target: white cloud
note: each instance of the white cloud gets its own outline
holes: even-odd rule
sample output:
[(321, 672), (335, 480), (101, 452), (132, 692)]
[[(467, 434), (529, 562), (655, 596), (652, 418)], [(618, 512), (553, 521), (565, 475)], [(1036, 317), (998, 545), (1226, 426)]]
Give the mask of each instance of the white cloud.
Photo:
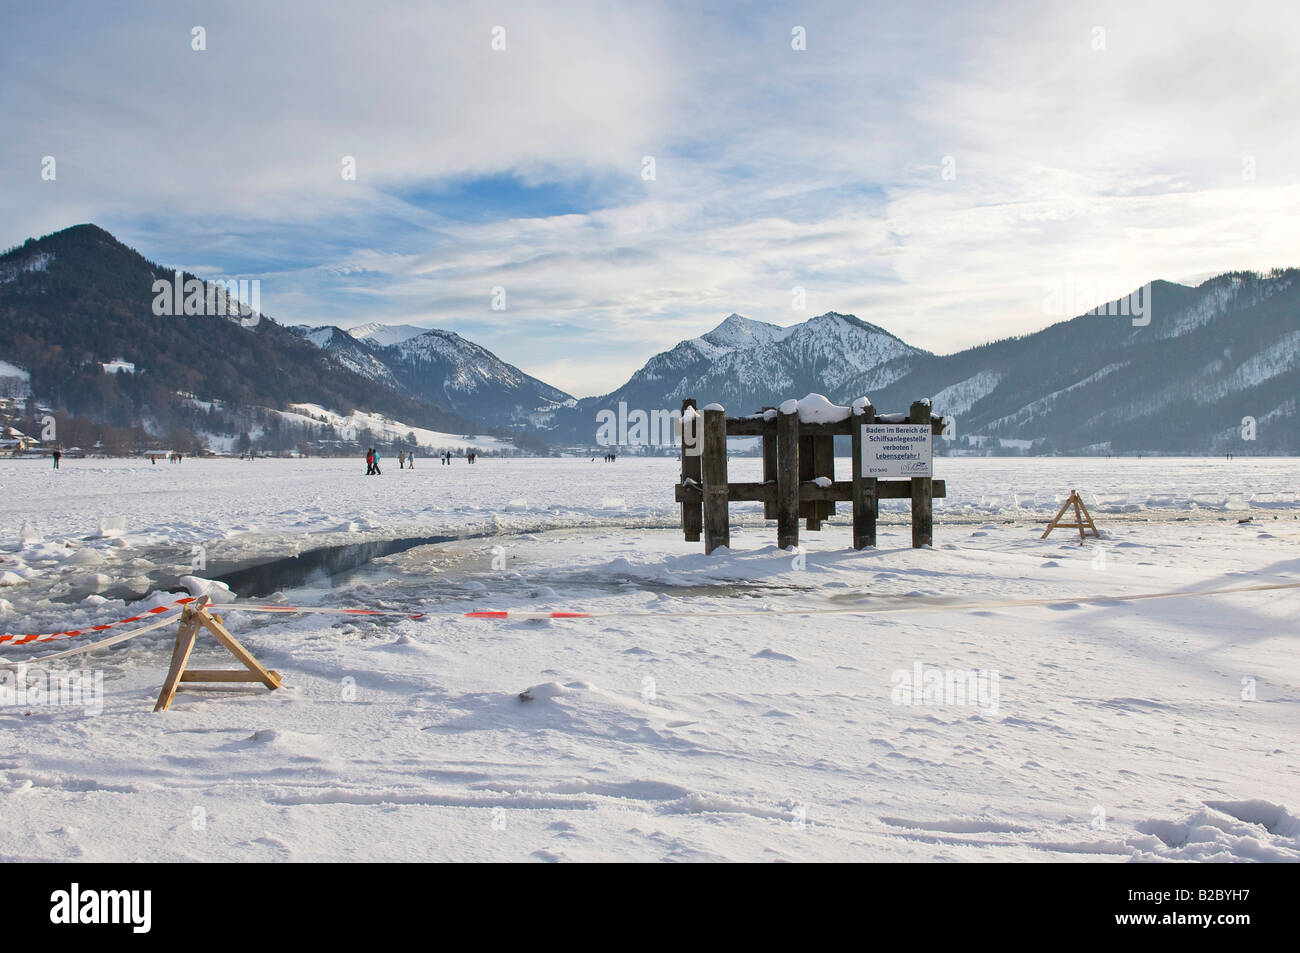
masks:
[[(66, 30), (66, 11), (27, 10), (0, 43), (8, 69), (0, 104), (18, 148), (0, 155), (0, 212), (9, 241), (94, 219), (155, 258), (207, 261), (263, 279), (264, 309), (285, 321), (357, 323), (374, 320), (452, 327), (531, 372), (580, 395), (613, 388), (654, 352), (707, 329), (732, 310), (784, 325), (830, 309), (854, 312), (927, 349), (946, 351), (1043, 326), (1043, 284), (1084, 275), (1110, 296), (1153, 279), (1300, 263), (1300, 180), (1290, 159), (1300, 147), (1289, 101), (1299, 72), (1290, 42), (1300, 15), (1277, 5), (1118, 4), (974, 7), (838, 4), (705, 10), (658, 4), (415, 4), (367, 8), (366, 17), (332, 18), (301, 4), (202, 8), (209, 50), (196, 54), (176, 16), (117, 17), (90, 4), (78, 13), (82, 29)], [(431, 180), (505, 173), (539, 184), (596, 176), (619, 183), (613, 206), (576, 214), (464, 223), (394, 197)], [(39, 181), (39, 158), (59, 157), (57, 183)], [(808, 51), (789, 49), (793, 23), (807, 27)], [(357, 157), (359, 181), (340, 179), (341, 156)], [(507, 52), (490, 51), (490, 28), (506, 26)], [(657, 180), (640, 181), (641, 156), (656, 156)], [(491, 288), (507, 287), (508, 311), (490, 310)], [(806, 311), (791, 311), (792, 286), (806, 288)], [(955, 159), (956, 179), (942, 178), (944, 156)], [(1105, 28), (1105, 50), (1092, 49), (1095, 26)], [(1246, 156), (1255, 161), (1256, 178), (1242, 178)]]

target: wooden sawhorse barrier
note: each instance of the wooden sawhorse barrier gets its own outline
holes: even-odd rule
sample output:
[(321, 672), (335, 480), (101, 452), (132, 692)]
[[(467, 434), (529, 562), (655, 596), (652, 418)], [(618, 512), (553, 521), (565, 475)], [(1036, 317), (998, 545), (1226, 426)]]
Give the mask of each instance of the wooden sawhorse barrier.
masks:
[[(862, 426), (866, 424), (929, 424), (932, 434), (942, 434), (945, 419), (932, 416), (930, 404), (924, 400), (913, 403), (908, 414), (877, 415), (866, 397), (854, 403), (848, 418), (836, 422), (802, 423), (797, 410), (787, 414), (774, 407), (746, 417), (726, 418), (725, 410), (712, 404), (700, 413), (693, 398), (682, 401), (681, 476), (674, 495), (682, 507), (682, 525), (686, 541), (704, 540), (706, 554), (721, 546), (729, 546), (729, 502), (757, 501), (764, 503), (764, 517), (777, 520), (778, 547), (799, 546), (799, 519), (804, 519), (808, 530), (820, 531), (822, 521), (835, 513), (835, 502), (852, 502), (854, 550), (875, 546), (879, 499), (911, 499), (912, 547), (933, 545), (933, 499), (946, 497), (946, 481), (917, 477), (889, 481), (862, 475)], [(726, 438), (732, 436), (761, 436), (763, 453), (763, 481), (759, 483), (728, 483), (727, 475)], [(852, 437), (852, 480), (834, 480), (834, 436), (844, 435)]]
[[(1080, 538), (1080, 546), (1084, 545), (1086, 538), (1086, 532), (1090, 532), (1095, 538), (1100, 539), (1100, 535), (1086, 506), (1075, 489), (1072, 489), (1070, 495), (1052, 520), (1048, 524), (1040, 539), (1046, 539), (1054, 529), (1078, 529)], [(1075, 523), (1061, 522), (1062, 518), (1072, 505), (1074, 507)]]
[[(281, 686), (280, 673), (265, 668), (225, 629), (220, 617), (211, 613), (209, 597), (204, 596), (183, 609), (177, 634), (170, 669), (154, 710), (163, 712), (169, 708), (181, 683), (223, 683), (260, 682), (272, 690)], [(244, 665), (245, 669), (223, 670), (187, 670), (188, 662), (200, 630), (205, 628)]]

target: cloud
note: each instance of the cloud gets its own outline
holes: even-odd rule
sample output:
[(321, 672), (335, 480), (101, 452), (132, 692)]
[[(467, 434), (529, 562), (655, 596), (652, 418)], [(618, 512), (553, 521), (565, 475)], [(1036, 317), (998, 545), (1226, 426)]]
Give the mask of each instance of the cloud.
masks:
[[(8, 244), (81, 221), (95, 221), (162, 263), (204, 260), (224, 274), (262, 278), (264, 310), (282, 320), (309, 323), (414, 323), (451, 328), (578, 396), (613, 389), (652, 353), (706, 330), (731, 311), (784, 325), (830, 309), (856, 313), (929, 350), (947, 351), (1044, 326), (1043, 287), (1075, 276), (1113, 297), (1152, 279), (1300, 261), (1300, 181), (1290, 160), (1300, 145), (1289, 102), (1300, 72), (1286, 38), (1300, 25), (1295, 9), (1270, 5), (1098, 4), (1077, 6), (825, 3), (706, 8), (676, 4), (396, 4), (367, 8), (365, 17), (329, 18), (313, 2), (143, 7), (125, 13), (88, 3), (24, 7), (0, 40), (7, 75), (0, 96), (10, 146), (0, 155), (0, 214)], [(38, 164), (47, 153), (58, 157), (58, 181), (41, 182)], [(205, 26), (207, 50), (190, 49), (191, 25)], [(805, 27), (807, 51), (791, 50), (792, 27)], [(356, 158), (356, 182), (339, 175), (343, 156)], [(492, 27), (505, 27), (506, 51), (491, 50)], [(507, 289), (506, 311), (491, 309), (493, 288)], [(654, 157), (655, 179), (642, 179), (643, 156)], [(805, 289), (805, 309), (792, 309), (794, 287)]]

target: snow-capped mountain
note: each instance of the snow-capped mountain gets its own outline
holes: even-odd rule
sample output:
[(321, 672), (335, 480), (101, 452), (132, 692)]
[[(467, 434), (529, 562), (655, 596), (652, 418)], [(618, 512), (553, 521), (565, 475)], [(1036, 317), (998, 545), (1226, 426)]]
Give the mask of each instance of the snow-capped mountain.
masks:
[(738, 413), (748, 413), (778, 396), (813, 391), (839, 391), (847, 382), (859, 379), (888, 364), (895, 365), (873, 382), (879, 388), (899, 376), (909, 359), (925, 354), (882, 329), (849, 315), (830, 312), (785, 329), (732, 314), (710, 332), (681, 342), (670, 350), (654, 356), (618, 390), (603, 397), (580, 401), (580, 407), (626, 400), (631, 407), (677, 407), (685, 396), (719, 402)]
[(881, 328), (851, 315), (830, 312), (786, 328), (732, 314), (706, 334), (680, 342), (669, 350), (655, 355), (619, 389), (607, 395), (580, 400), (572, 412), (556, 414), (556, 435), (571, 440), (590, 439), (597, 413), (626, 401), (629, 408), (670, 410), (679, 408), (682, 398), (695, 397), (705, 403), (720, 402), (732, 413), (748, 413), (794, 394), (801, 396), (812, 391), (836, 395), (850, 387), (880, 388), (906, 372), (914, 359), (929, 356)]
[(349, 329), (347, 333), (354, 338), (377, 346), (384, 347), (399, 343), (424, 333), (431, 329), (408, 325), (387, 325), (373, 322)]
[(451, 331), (371, 324), (345, 332), (336, 327), (298, 328), (298, 332), (355, 372), (413, 398), (431, 402), (475, 420), (503, 423), (526, 423), (536, 412), (547, 413), (574, 402), (574, 398), (505, 362), (486, 349)]
[(1088, 313), (1032, 334), (918, 362), (879, 392), (867, 391), (878, 406), (903, 407), (916, 397), (931, 396), (935, 413), (956, 418), (955, 438), (949, 445), (956, 448), (1026, 446), (1031, 452), (1090, 453), (1293, 453), (1300, 452), (1300, 420), (1296, 399), (1300, 388), (1300, 271), (1292, 269), (1262, 275), (1229, 272), (1192, 288), (1165, 281), (1151, 282), (1148, 313), (1135, 317), (1119, 305), (1140, 299), (1131, 295), (1099, 313)]
[(292, 328), (318, 347), (332, 355), (337, 361), (356, 373), (373, 381), (395, 389), (398, 385), (391, 372), (366, 343), (366, 339), (359, 339), (333, 325), (313, 328), (298, 327)]
[[(954, 421), (945, 449), (1050, 453), (1300, 453), (1300, 269), (1261, 274), (1229, 273), (1191, 287), (1160, 280), (1113, 304), (1033, 333), (941, 356), (913, 348), (883, 329), (855, 317), (831, 312), (787, 328), (731, 315), (710, 332), (655, 355), (616, 392), (579, 401), (574, 411), (556, 414), (556, 440), (592, 442), (598, 412), (625, 402), (630, 410), (674, 410), (685, 396), (723, 404), (731, 413), (746, 413), (815, 391), (843, 404), (865, 395), (882, 411), (904, 411), (914, 399), (931, 398), (934, 412)], [(1144, 315), (1131, 313), (1145, 302)]]

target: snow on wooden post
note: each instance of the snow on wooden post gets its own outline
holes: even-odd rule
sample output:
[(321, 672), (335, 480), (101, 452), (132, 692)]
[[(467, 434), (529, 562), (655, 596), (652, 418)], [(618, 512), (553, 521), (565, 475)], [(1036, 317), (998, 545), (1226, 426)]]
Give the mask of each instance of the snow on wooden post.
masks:
[[(703, 437), (700, 418), (697, 413), (695, 399), (685, 399), (682, 403), (681, 485), (702, 486), (701, 455)], [(684, 535), (685, 541), (700, 541), (703, 523), (701, 501), (685, 501), (681, 503)]]
[[(911, 482), (911, 512), (912, 548), (918, 548), (933, 544), (932, 488), (932, 477), (912, 477)], [(931, 406), (928, 399), (911, 403), (909, 418), (909, 423), (931, 425)]]
[(729, 507), (728, 492), (726, 422), (725, 409), (719, 404), (710, 404), (703, 409), (703, 449), (702, 464), (703, 486), (703, 514), (706, 556), (720, 546), (729, 548)]
[(792, 400), (782, 404), (777, 414), (777, 471), (776, 504), (778, 527), (778, 547), (782, 549), (799, 546), (799, 416), (797, 402)]
[(877, 482), (876, 477), (866, 477), (863, 471), (863, 426), (874, 422), (875, 412), (867, 397), (863, 397), (853, 405), (852, 428), (852, 475), (853, 549), (858, 550), (876, 545)]

